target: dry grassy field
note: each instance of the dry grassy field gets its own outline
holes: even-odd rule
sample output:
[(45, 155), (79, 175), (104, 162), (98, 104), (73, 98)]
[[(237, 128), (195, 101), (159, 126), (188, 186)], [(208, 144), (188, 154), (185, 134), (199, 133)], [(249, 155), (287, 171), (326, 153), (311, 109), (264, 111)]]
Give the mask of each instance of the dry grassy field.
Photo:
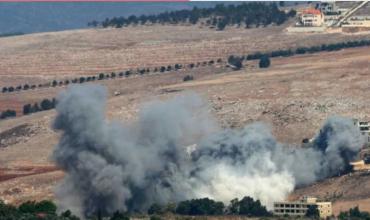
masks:
[[(109, 95), (107, 117), (111, 120), (125, 121), (132, 120), (143, 102), (154, 99), (166, 99), (188, 91), (193, 91), (199, 94), (210, 104), (212, 111), (222, 126), (237, 128), (254, 121), (262, 121), (270, 124), (279, 141), (295, 144), (300, 144), (303, 138), (311, 138), (329, 115), (341, 115), (370, 121), (370, 86), (370, 47), (359, 48), (282, 58), (273, 58), (271, 67), (267, 69), (258, 69), (255, 62), (248, 61), (245, 68), (239, 71), (232, 71), (222, 66), (209, 66), (196, 69), (102, 81), (98, 82), (108, 87)], [(312, 34), (294, 35), (286, 33), (283, 27), (271, 27), (264, 29), (233, 29), (221, 32), (193, 27), (166, 27), (95, 30), (85, 30), (35, 34), (0, 39), (0, 86), (50, 79), (120, 70), (140, 66), (155, 66), (167, 64), (196, 62), (220, 57), (225, 58), (230, 54), (237, 54), (306, 45), (312, 45), (364, 38), (370, 38), (370, 35)], [(53, 198), (52, 189), (64, 175), (56, 168), (50, 158), (52, 150), (58, 139), (58, 135), (50, 127), (56, 112), (51, 110), (11, 119), (0, 121), (0, 198), (16, 203), (29, 199)], [(339, 210), (358, 204), (369, 211), (370, 190), (365, 186), (370, 184), (370, 177), (355, 174), (330, 179), (295, 191), (292, 198), (308, 194), (333, 199), (336, 214)], [(21, 103), (39, 101), (43, 98), (55, 97), (65, 87), (59, 87), (11, 94), (0, 94), (0, 109), (17, 102)], [(195, 81), (183, 82), (183, 77), (188, 74), (194, 75)], [(114, 96), (114, 91), (120, 91), (121, 95)]]
[(217, 31), (212, 29), (193, 26), (157, 26), (153, 27), (131, 27), (120, 29), (93, 29), (33, 34), (4, 38), (0, 38), (1, 49), (0, 54), (0, 76), (4, 79), (0, 81), (0, 87), (12, 81), (15, 86), (19, 83), (37, 83), (41, 80), (61, 79), (65, 76), (76, 76), (104, 72), (119, 71), (131, 68), (144, 67), (153, 67), (167, 64), (199, 62), (219, 58), (226, 59), (230, 54), (243, 55), (258, 51), (267, 51), (282, 48), (293, 48), (301, 46), (319, 45), (330, 42), (339, 42), (363, 38), (363, 35), (344, 35), (339, 33), (305, 34), (294, 34), (286, 32), (285, 26), (258, 29), (231, 28), (226, 31)]

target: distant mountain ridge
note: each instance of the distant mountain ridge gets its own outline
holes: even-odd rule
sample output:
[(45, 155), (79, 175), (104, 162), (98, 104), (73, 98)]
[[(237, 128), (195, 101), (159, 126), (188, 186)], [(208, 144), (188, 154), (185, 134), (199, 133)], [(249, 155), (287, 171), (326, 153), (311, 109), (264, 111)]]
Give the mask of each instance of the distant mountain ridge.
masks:
[(190, 9), (195, 6), (200, 7), (209, 7), (214, 6), (218, 2), (159, 2), (155, 3), (143, 2), (141, 3), (127, 2), (57, 2), (53, 3), (43, 2), (0, 2), (0, 34), (15, 33), (21, 32), (28, 33), (54, 31), (58, 31), (70, 29), (76, 29), (87, 28), (87, 22), (94, 20), (103, 20), (108, 17), (149, 14), (154, 14), (167, 11), (186, 9)]

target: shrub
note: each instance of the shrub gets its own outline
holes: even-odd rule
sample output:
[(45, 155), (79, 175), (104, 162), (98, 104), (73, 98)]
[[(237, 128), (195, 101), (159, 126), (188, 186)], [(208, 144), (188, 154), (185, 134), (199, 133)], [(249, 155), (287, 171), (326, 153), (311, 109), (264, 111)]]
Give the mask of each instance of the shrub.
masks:
[(84, 83), (85, 81), (85, 77), (80, 77), (79, 79), (79, 83)]
[(186, 75), (183, 79), (184, 82), (194, 80), (194, 77), (191, 75)]
[(3, 119), (11, 117), (16, 117), (16, 111), (14, 110), (7, 109), (7, 110), (1, 113), (0, 118)]
[(305, 54), (307, 52), (307, 48), (303, 47), (298, 48), (296, 50), (296, 54)]
[(268, 56), (264, 56), (260, 59), (259, 63), (259, 67), (262, 68), (268, 68), (270, 65), (270, 60)]
[(353, 208), (350, 208), (348, 211), (342, 212), (338, 215), (338, 219), (340, 220), (357, 219), (363, 219), (367, 220), (370, 219), (370, 213), (362, 211), (361, 212), (357, 206)]
[(48, 100), (49, 99), (44, 99), (43, 101), (42, 99), (41, 105), (41, 109), (44, 110), (48, 110), (54, 108), (52, 101)]
[(31, 108), (33, 109), (32, 112), (37, 112), (41, 110), (38, 104), (39, 103), (34, 103), (33, 107)]
[(223, 214), (224, 206), (225, 205), (221, 202), (217, 202), (208, 198), (205, 198), (201, 199), (196, 199), (184, 201), (179, 203), (176, 209), (176, 213), (178, 214), (185, 215), (219, 215)]
[(32, 113), (32, 108), (31, 104), (27, 104), (23, 106), (23, 114), (26, 115)]
[(239, 57), (231, 55), (230, 57), (229, 55), (228, 62), (232, 67), (232, 68), (236, 70), (240, 70), (243, 66), (242, 62), (244, 58), (245, 57)]
[(319, 219), (320, 217), (320, 213), (318, 209), (317, 205), (309, 205), (306, 213), (305, 216), (311, 218), (315, 219)]
[(175, 64), (175, 70), (181, 69), (181, 65), (179, 64)]
[(254, 201), (254, 199), (248, 196), (239, 201), (237, 198), (232, 200), (230, 203), (229, 210), (229, 214), (246, 215), (255, 217), (270, 216), (272, 214), (267, 211), (266, 207), (262, 206), (259, 200)]

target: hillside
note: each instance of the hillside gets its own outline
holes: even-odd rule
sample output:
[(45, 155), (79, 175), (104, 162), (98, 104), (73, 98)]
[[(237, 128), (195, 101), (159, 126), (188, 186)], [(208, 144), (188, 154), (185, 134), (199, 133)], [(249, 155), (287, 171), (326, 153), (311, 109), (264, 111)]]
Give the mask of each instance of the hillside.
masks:
[(345, 35), (338, 33), (308, 34), (292, 34), (285, 31), (286, 26), (271, 27), (260, 29), (231, 28), (226, 31), (216, 31), (195, 26), (155, 26), (151, 27), (131, 27), (120, 29), (94, 29), (33, 34), (6, 38), (0, 38), (1, 49), (0, 54), (0, 74), (4, 80), (0, 81), (0, 87), (20, 83), (37, 83), (46, 80), (60, 79), (66, 76), (92, 75), (101, 72), (122, 71), (130, 68), (147, 67), (154, 67), (162, 65), (172, 65), (176, 63), (186, 63), (206, 61), (219, 58), (225, 59), (230, 55), (245, 55), (252, 52), (261, 51), (269, 51), (275, 49), (295, 48), (301, 46), (308, 46), (359, 39), (366, 38), (366, 35)]
[(0, 2), (0, 34), (16, 32), (29, 33), (52, 31), (59, 31), (73, 29), (87, 28), (87, 23), (93, 20), (102, 20), (108, 17), (121, 16), (148, 14), (156, 14), (161, 12), (185, 9), (190, 9), (195, 6), (200, 7), (207, 7), (215, 5), (215, 3), (209, 2), (181, 3), (183, 2), (164, 3), (132, 2), (77, 2), (27, 2)]
[[(135, 118), (138, 110), (144, 102), (155, 99), (166, 99), (188, 91), (194, 91), (202, 96), (210, 105), (212, 112), (223, 127), (233, 127), (237, 128), (254, 121), (262, 121), (270, 124), (279, 141), (294, 144), (300, 144), (303, 138), (309, 138), (313, 136), (327, 117), (331, 115), (340, 115), (368, 120), (370, 115), (368, 86), (370, 82), (368, 75), (370, 70), (368, 47), (326, 52), (271, 59), (272, 65), (267, 69), (259, 69), (256, 61), (248, 61), (246, 67), (239, 71), (232, 71), (223, 65), (217, 65), (166, 73), (107, 80), (98, 82), (108, 87), (109, 97), (107, 114), (110, 120), (129, 121)], [(246, 54), (251, 52), (314, 45), (358, 39), (369, 38), (370, 35), (344, 35), (337, 33), (313, 34), (287, 34), (283, 27), (270, 27), (263, 29), (231, 29), (222, 33), (196, 27), (171, 26), (148, 27), (132, 27), (124, 29), (84, 30), (45, 33), (11, 37), (0, 39), (0, 74), (2, 78), (0, 86), (27, 83), (35, 83), (102, 72), (121, 71), (128, 68), (149, 67), (179, 63), (188, 63), (220, 58), (224, 60), (231, 54)], [(0, 196), (9, 202), (17, 203), (29, 199), (53, 198), (53, 188), (63, 176), (50, 159), (53, 146), (57, 143), (59, 135), (50, 128), (56, 111), (50, 110), (16, 118), (0, 121)], [(333, 196), (335, 192), (334, 207), (336, 211), (356, 204), (365, 204), (370, 198), (366, 186), (361, 191), (351, 190), (355, 186), (365, 186), (370, 183), (368, 176), (353, 175), (333, 178), (296, 191), (292, 196), (307, 195)], [(9, 94), (0, 94), (0, 107), (12, 105), (17, 102), (21, 103), (39, 101), (43, 98), (53, 98), (66, 87), (59, 87)], [(183, 82), (183, 77), (188, 74), (194, 75), (195, 81)], [(363, 205), (364, 209), (370, 211), (370, 207)], [(121, 95), (115, 96), (117, 90)]]

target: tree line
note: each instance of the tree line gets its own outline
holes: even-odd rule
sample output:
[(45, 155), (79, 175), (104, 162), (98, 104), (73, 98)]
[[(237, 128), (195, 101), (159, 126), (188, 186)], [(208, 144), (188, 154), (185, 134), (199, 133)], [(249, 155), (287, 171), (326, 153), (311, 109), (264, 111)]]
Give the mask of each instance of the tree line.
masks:
[[(158, 220), (162, 219), (160, 216), (171, 213), (176, 215), (197, 216), (228, 215), (239, 215), (251, 217), (271, 217), (274, 215), (267, 210), (265, 206), (261, 205), (260, 201), (247, 196), (240, 200), (236, 198), (230, 201), (230, 205), (226, 206), (221, 202), (206, 198), (187, 200), (177, 203), (170, 203), (166, 205), (153, 204), (147, 211), (147, 213), (150, 217), (151, 220)], [(38, 219), (53, 220), (81, 220), (69, 210), (57, 214), (57, 206), (51, 201), (47, 200), (43, 200), (39, 202), (33, 201), (28, 201), (16, 206), (10, 204), (6, 204), (0, 200), (0, 220), (34, 220)], [(348, 209), (348, 211), (341, 211), (337, 218), (340, 220), (358, 219), (365, 220), (370, 220), (370, 215), (368, 212), (362, 211), (357, 207)], [(130, 214), (117, 211), (110, 216), (103, 219), (116, 220), (129, 220)], [(320, 218), (317, 206), (312, 205), (307, 209), (306, 217), (313, 219), (318, 219)], [(91, 216), (87, 219), (96, 219), (100, 216)], [(280, 216), (280, 218), (284, 218), (284, 216)]]
[(33, 113), (41, 111), (44, 111), (49, 110), (55, 108), (57, 102), (55, 98), (50, 99), (52, 100), (47, 99), (43, 99), (40, 103), (41, 104), (37, 103), (31, 104), (27, 104), (23, 106), (23, 115), (27, 115)]
[(217, 58), (219, 59), (200, 62), (185, 64), (181, 64), (177, 63), (173, 65), (169, 65), (150, 68), (137, 68), (136, 70), (132, 69), (124, 71), (118, 72), (104, 73), (100, 73), (96, 75), (90, 76), (83, 76), (71, 79), (59, 80), (61, 81), (54, 80), (50, 82), (45, 83), (36, 85), (37, 84), (27, 84), (15, 86), (6, 86), (2, 88), (2, 93), (8, 93), (24, 91), (33, 90), (43, 88), (49, 88), (69, 85), (70, 84), (81, 84), (86, 82), (90, 82), (98, 80), (103, 80), (127, 77), (134, 75), (142, 75), (152, 73), (163, 73), (171, 71), (177, 71), (186, 67), (190, 69), (196, 68), (204, 66), (208, 66), (212, 65), (216, 63), (221, 63), (223, 59)]
[(295, 49), (285, 49), (276, 50), (269, 52), (261, 53), (263, 52), (257, 52), (243, 56), (231, 55), (228, 58), (228, 64), (230, 64), (233, 69), (238, 70), (243, 67), (243, 61), (248, 60), (259, 60), (259, 68), (268, 68), (271, 63), (270, 58), (279, 57), (288, 57), (296, 55), (309, 54), (321, 52), (326, 51), (326, 52), (337, 51), (342, 49), (360, 47), (370, 46), (370, 40), (359, 40), (357, 41), (350, 41), (337, 43), (327, 44), (323, 44), (319, 46), (303, 47), (299, 47)]
[[(47, 99), (43, 99), (40, 103), (29, 104), (25, 104), (23, 107), (23, 115), (27, 115), (36, 112), (49, 110), (55, 108), (56, 104), (57, 103), (55, 98), (50, 99), (52, 100)], [(8, 109), (0, 113), (0, 119), (4, 119), (14, 117), (16, 117), (16, 111), (11, 109)]]
[(88, 23), (88, 26), (95, 27), (100, 26), (104, 28), (111, 27), (120, 28), (132, 25), (165, 24), (190, 24), (194, 25), (200, 22), (212, 28), (217, 27), (218, 30), (222, 30), (227, 26), (232, 26), (236, 25), (239, 27), (243, 26), (247, 28), (271, 25), (271, 24), (280, 25), (284, 23), (289, 17), (293, 17), (296, 15), (296, 11), (292, 10), (287, 13), (279, 9), (276, 3), (249, 2), (251, 3), (244, 3), (236, 5), (230, 4), (231, 5), (218, 4), (214, 7), (206, 8), (201, 8), (195, 7), (191, 10), (186, 9), (161, 13), (154, 15), (143, 15), (137, 16), (133, 15), (126, 17), (120, 17), (106, 18), (103, 22), (93, 21)]
[(251, 54), (248, 55), (244, 57), (247, 60), (253, 60), (260, 59), (263, 57), (286, 57), (303, 54), (310, 53), (310, 54), (315, 53), (326, 51), (326, 52), (337, 51), (342, 49), (351, 48), (370, 46), (370, 40), (367, 40), (363, 39), (365, 40), (360, 40), (343, 42), (337, 43), (327, 44), (323, 44), (318, 46), (304, 47), (299, 47), (295, 49), (277, 50), (269, 52), (264, 53), (258, 52)]
[(195, 199), (182, 201), (177, 204), (171, 203), (164, 205), (155, 204), (151, 205), (148, 211), (148, 215), (162, 215), (166, 213), (171, 213), (179, 215), (192, 215), (190, 216), (205, 215), (209, 216), (212, 215), (245, 215), (253, 217), (272, 216), (272, 214), (267, 210), (265, 206), (261, 205), (260, 200), (254, 200), (253, 198), (246, 196), (240, 200), (236, 198), (232, 200), (227, 207), (223, 202), (217, 201), (207, 198)]
[[(150, 73), (162, 73), (170, 71), (176, 71), (186, 67), (191, 69), (203, 66), (212, 65), (215, 63), (221, 63), (223, 59), (219, 58), (220, 59), (186, 64), (178, 64), (149, 68), (138, 68), (135, 70), (131, 69), (117, 73), (116, 72), (108, 73), (100, 73), (95, 76), (88, 76), (86, 77), (82, 76), (78, 78), (62, 80), (60, 81), (54, 80), (48, 83), (33, 85), (26, 84), (22, 85), (5, 87), (2, 88), (2, 93), (9, 93), (17, 91), (22, 91), (33, 90), (37, 88), (47, 88), (67, 85), (73, 83), (83, 83), (98, 80), (113, 79), (117, 77), (128, 77), (132, 75), (142, 75)], [(260, 60), (259, 66), (262, 68), (267, 68), (270, 64), (270, 60), (267, 58), (280, 57), (286, 57), (310, 53), (309, 54), (326, 51), (335, 51), (347, 48), (370, 46), (370, 40), (364, 40), (359, 40), (328, 44), (323, 44), (318, 46), (304, 47), (299, 47), (295, 49), (282, 49), (269, 52), (257, 52), (243, 56), (231, 55), (228, 58), (227, 62), (233, 66), (233, 68), (237, 70), (242, 68), (242, 62), (245, 60)]]
[(0, 220), (35, 220), (39, 219), (52, 220), (79, 220), (79, 218), (75, 216), (69, 211), (64, 212), (59, 215), (56, 213), (57, 207), (53, 202), (45, 200), (38, 202), (32, 201), (28, 201), (22, 204), (17, 207), (9, 204), (5, 204), (4, 202), (0, 200)]

